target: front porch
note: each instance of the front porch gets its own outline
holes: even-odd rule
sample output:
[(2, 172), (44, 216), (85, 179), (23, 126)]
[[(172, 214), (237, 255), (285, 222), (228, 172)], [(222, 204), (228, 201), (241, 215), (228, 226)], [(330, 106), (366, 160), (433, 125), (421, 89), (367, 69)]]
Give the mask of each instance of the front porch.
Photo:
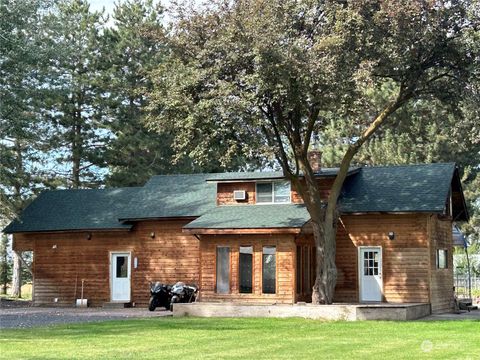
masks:
[(414, 320), (427, 316), (431, 314), (431, 306), (427, 303), (391, 303), (353, 304), (340, 303), (329, 305), (316, 305), (300, 303), (292, 305), (286, 304), (251, 304), (227, 302), (199, 302), (188, 304), (175, 304), (173, 308), (173, 317), (187, 316), (204, 317), (275, 317), (279, 318), (298, 317), (307, 319), (324, 320), (344, 320), (348, 321), (365, 320)]

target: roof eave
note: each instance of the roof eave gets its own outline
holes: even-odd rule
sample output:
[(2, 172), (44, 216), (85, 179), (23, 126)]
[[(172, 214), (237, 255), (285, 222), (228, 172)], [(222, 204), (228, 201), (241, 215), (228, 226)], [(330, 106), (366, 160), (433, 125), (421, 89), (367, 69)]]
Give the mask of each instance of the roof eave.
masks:
[[(219, 178), (211, 178), (206, 180), (207, 183), (223, 183), (246, 182), (251, 182), (264, 181), (275, 180), (286, 179), (285, 175), (281, 176), (263, 177), (238, 178), (221, 179)], [(316, 173), (313, 175), (317, 178), (333, 178), (337, 176), (337, 173), (323, 173), (319, 172), (321, 173)], [(361, 167), (356, 167), (358, 168), (349, 169), (347, 176), (349, 176), (358, 173), (361, 169)], [(299, 177), (303, 177), (303, 175), (299, 175)]]
[(202, 215), (191, 215), (187, 216), (155, 216), (149, 217), (127, 218), (119, 218), (118, 220), (123, 223), (130, 222), (151, 221), (158, 221), (179, 220), (193, 220), (197, 218)]
[(124, 231), (128, 232), (132, 229), (133, 225), (132, 226), (128, 226), (113, 228), (96, 228), (74, 229), (62, 229), (56, 230), (52, 229), (32, 230), (22, 230), (4, 231), (5, 234), (22, 234), (45, 233), (70, 233), (93, 232), (105, 232), (116, 231), (120, 232)]
[(232, 234), (236, 235), (243, 234), (271, 234), (269, 235), (278, 234), (300, 234), (302, 230), (302, 227), (294, 227), (282, 228), (275, 227), (271, 228), (182, 228), (183, 233), (195, 235), (228, 235)]

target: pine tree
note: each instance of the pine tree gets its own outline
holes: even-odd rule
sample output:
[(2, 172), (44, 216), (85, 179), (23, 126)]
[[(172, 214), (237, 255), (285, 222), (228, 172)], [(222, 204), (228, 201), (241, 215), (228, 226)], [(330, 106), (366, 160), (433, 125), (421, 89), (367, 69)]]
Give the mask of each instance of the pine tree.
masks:
[(173, 153), (170, 146), (171, 140), (167, 135), (161, 136), (148, 130), (143, 123), (144, 108), (148, 102), (148, 94), (151, 90), (152, 86), (147, 74), (162, 62), (165, 55), (165, 43), (162, 37), (164, 30), (162, 23), (163, 10), (161, 6), (150, 1), (133, 0), (117, 4), (113, 16), (113, 26), (106, 29), (103, 38), (103, 53), (105, 64), (103, 79), (108, 103), (109, 129), (112, 133), (105, 159), (109, 167), (107, 183), (112, 186), (129, 186), (142, 184), (150, 177), (155, 174), (170, 172), (173, 170), (171, 160)]
[(50, 117), (51, 147), (50, 158), (54, 158), (56, 163), (50, 173), (51, 178), (59, 181), (54, 186), (60, 185), (74, 188), (85, 187), (96, 187), (102, 182), (103, 155), (108, 134), (103, 125), (102, 101), (103, 89), (99, 86), (102, 63), (100, 48), (101, 31), (104, 21), (101, 12), (91, 12), (87, 0), (60, 1), (58, 12), (50, 15), (49, 44), (56, 48), (56, 56), (49, 61), (49, 78), (50, 96), (46, 100)]

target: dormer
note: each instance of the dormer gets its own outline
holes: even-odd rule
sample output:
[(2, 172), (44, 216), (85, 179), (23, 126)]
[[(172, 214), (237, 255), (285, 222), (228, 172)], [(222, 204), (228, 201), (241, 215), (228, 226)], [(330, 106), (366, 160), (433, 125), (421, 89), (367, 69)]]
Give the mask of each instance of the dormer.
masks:
[[(218, 206), (229, 205), (251, 205), (304, 203), (293, 185), (290, 181), (286, 179), (282, 172), (257, 172), (243, 173), (232, 173), (214, 174), (206, 181), (216, 183), (217, 187), (216, 195), (216, 203)], [(317, 178), (322, 198), (327, 198), (336, 175), (339, 169), (334, 168), (324, 168), (315, 174)], [(358, 172), (359, 168), (352, 168), (349, 172), (350, 175)]]

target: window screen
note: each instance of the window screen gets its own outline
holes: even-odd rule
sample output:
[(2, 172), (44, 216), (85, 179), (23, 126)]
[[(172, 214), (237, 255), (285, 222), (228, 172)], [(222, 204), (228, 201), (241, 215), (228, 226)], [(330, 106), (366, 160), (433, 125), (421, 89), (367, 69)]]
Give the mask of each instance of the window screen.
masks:
[(256, 202), (259, 203), (272, 203), (273, 199), (273, 196), (272, 183), (257, 183), (257, 187)]
[(239, 293), (252, 293), (252, 286), (253, 254), (253, 246), (240, 246), (239, 255)]
[(276, 290), (276, 250), (275, 246), (263, 246), (262, 263), (262, 292), (266, 294), (275, 294)]
[(230, 287), (230, 247), (217, 247), (216, 272), (216, 289), (217, 293), (226, 294), (224, 293), (229, 293)]

